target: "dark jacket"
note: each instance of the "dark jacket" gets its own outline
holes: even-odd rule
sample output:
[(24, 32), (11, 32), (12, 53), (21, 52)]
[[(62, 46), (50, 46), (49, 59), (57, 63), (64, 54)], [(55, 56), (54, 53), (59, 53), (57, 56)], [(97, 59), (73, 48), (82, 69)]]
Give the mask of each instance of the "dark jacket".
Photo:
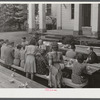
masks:
[(95, 52), (93, 52), (89, 54), (88, 57), (89, 59), (87, 63), (93, 64), (94, 63), (98, 63), (98, 58)]

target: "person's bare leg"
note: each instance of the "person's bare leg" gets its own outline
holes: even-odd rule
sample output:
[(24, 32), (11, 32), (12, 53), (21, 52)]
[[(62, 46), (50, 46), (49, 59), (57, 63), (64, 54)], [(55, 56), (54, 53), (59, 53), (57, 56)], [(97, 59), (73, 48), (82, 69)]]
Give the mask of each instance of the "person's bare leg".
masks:
[(29, 75), (29, 74), (30, 73), (26, 72), (26, 76), (28, 79)]
[(33, 81), (34, 77), (34, 74), (32, 72), (31, 74), (31, 78)]
[(48, 85), (50, 87), (52, 87), (51, 82), (51, 73), (49, 73)]

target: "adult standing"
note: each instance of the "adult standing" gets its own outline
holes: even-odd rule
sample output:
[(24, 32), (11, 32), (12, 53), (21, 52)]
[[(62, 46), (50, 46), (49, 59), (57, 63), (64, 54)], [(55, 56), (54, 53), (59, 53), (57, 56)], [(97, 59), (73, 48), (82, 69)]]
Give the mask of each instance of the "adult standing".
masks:
[(94, 52), (92, 47), (90, 47), (87, 49), (88, 55), (87, 60), (85, 62), (92, 64), (94, 63), (98, 63), (98, 58), (95, 52)]
[(25, 63), (25, 67), (26, 77), (30, 76), (29, 75), (30, 72), (31, 75), (31, 79), (35, 78), (34, 77), (34, 73), (36, 73), (36, 69), (35, 56), (37, 49), (36, 42), (34, 38), (32, 41), (30, 41), (28, 46), (26, 46), (25, 51), (26, 58)]

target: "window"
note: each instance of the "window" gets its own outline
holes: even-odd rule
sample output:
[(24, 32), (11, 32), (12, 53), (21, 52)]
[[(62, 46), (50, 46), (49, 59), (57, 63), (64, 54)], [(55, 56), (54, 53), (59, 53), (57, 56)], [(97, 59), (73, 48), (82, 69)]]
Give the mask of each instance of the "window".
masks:
[(35, 4), (35, 14), (37, 17), (38, 13), (38, 4)]
[(46, 14), (47, 16), (51, 15), (51, 4), (47, 4), (47, 9)]
[(74, 19), (74, 4), (71, 4), (71, 19)]

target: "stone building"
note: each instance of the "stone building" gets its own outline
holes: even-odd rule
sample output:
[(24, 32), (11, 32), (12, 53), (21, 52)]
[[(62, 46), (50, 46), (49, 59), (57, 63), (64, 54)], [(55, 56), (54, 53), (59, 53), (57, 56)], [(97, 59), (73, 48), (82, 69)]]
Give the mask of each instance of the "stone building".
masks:
[[(91, 37), (99, 37), (100, 31), (100, 4), (38, 4), (38, 8), (39, 22), (39, 28), (41, 32), (45, 32), (46, 30), (46, 13), (50, 13), (48, 14), (56, 18), (57, 21), (56, 30), (72, 30), (74, 35), (85, 35)], [(28, 7), (29, 14), (28, 15), (29, 32), (30, 32), (36, 28), (36, 24), (35, 17), (36, 17), (35, 12), (36, 7), (35, 5), (37, 4), (29, 4)]]

